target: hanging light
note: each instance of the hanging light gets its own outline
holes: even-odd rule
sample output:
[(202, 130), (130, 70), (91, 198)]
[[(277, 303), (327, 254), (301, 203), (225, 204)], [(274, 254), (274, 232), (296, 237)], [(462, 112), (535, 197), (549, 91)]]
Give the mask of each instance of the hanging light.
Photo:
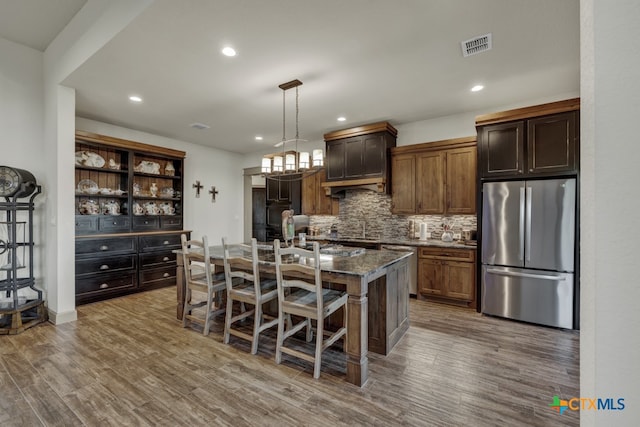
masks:
[[(299, 94), (298, 87), (302, 85), (301, 81), (296, 79), (278, 86), (283, 92), (283, 101), (282, 140), (278, 145), (282, 145), (282, 152), (266, 155), (262, 158), (261, 169), (266, 178), (275, 179), (284, 174), (301, 174), (298, 176), (293, 176), (289, 178), (300, 178), (304, 175), (317, 172), (323, 165), (323, 159), (324, 155), (322, 149), (314, 149), (311, 156), (309, 152), (298, 152), (298, 142), (307, 142), (299, 138)], [(296, 89), (295, 139), (286, 140), (286, 111), (285, 107), (286, 95), (286, 91), (293, 88)], [(293, 150), (286, 147), (289, 142), (294, 144)]]
[(312, 153), (312, 162), (313, 167), (322, 167), (323, 165), (323, 160), (324, 156), (323, 151), (322, 149), (314, 149)]

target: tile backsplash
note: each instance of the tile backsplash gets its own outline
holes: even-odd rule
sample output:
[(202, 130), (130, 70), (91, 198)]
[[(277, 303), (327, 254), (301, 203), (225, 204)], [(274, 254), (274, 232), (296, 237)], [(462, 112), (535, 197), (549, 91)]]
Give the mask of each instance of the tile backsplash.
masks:
[(477, 230), (477, 219), (475, 215), (396, 215), (391, 213), (391, 196), (365, 190), (347, 190), (344, 198), (340, 199), (340, 212), (338, 216), (310, 216), (310, 225), (319, 227), (322, 234), (328, 234), (332, 224), (337, 224), (338, 235), (345, 238), (352, 237), (361, 238), (364, 224), (365, 237), (387, 239), (403, 238), (409, 236), (409, 224), (412, 219), (418, 232), (420, 223), (427, 222), (427, 231), (431, 232), (432, 238), (439, 239), (443, 231), (443, 224), (446, 220), (454, 233), (464, 230)]

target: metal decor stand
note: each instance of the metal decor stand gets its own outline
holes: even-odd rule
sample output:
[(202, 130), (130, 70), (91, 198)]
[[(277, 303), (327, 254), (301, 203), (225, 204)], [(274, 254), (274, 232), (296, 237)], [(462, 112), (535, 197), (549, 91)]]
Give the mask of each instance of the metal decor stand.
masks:
[[(38, 185), (27, 201), (18, 201), (18, 197), (4, 197), (5, 201), (0, 203), (0, 212), (4, 212), (4, 221), (0, 221), (0, 335), (17, 334), (48, 319), (43, 300), (43, 291), (35, 287), (33, 260), (34, 243), (33, 238), (33, 219), (34, 205), (33, 201), (37, 195), (41, 193), (41, 186)], [(19, 295), (19, 290), (29, 288), (35, 297), (30, 297)], [(21, 214), (21, 218), (26, 216), (27, 220), (18, 220), (19, 212), (27, 212), (27, 215)]]

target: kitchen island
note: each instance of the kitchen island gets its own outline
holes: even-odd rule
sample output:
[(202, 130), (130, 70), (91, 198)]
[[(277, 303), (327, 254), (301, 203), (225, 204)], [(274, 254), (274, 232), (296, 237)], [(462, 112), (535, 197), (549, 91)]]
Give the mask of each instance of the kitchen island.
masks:
[[(409, 288), (408, 281), (408, 261), (410, 253), (389, 251), (367, 250), (353, 256), (321, 254), (322, 281), (329, 287), (346, 291), (348, 295), (346, 315), (347, 319), (347, 337), (346, 344), (347, 364), (346, 381), (359, 386), (364, 385), (368, 378), (368, 351), (387, 355), (409, 328), (408, 311)], [(184, 303), (185, 290), (183, 264), (181, 251), (174, 251), (178, 254), (177, 279), (177, 318), (181, 320)], [(261, 271), (267, 274), (275, 274), (274, 252), (265, 245), (259, 251), (259, 263)], [(210, 251), (211, 262), (221, 269), (223, 255), (221, 246), (211, 246)], [(241, 249), (232, 245), (231, 250), (232, 255)]]

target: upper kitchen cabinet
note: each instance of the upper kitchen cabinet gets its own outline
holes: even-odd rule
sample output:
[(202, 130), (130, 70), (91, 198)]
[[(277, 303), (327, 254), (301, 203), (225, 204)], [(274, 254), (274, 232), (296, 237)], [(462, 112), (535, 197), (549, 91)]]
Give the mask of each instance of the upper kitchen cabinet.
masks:
[(382, 122), (328, 133), (324, 135), (326, 146), (326, 179), (328, 188), (335, 187), (353, 185), (355, 180), (359, 184), (377, 184), (380, 191), (384, 191), (388, 178), (388, 174), (390, 167), (389, 149), (396, 146), (397, 130), (387, 122)]
[(305, 176), (302, 181), (302, 214), (307, 215), (338, 215), (339, 207), (339, 203), (338, 199), (327, 196), (321, 184), (326, 181), (326, 169), (322, 168), (316, 173)]
[(474, 214), (476, 210), (476, 161), (477, 153), (475, 137), (462, 138), (392, 148), (391, 188), (392, 196), (392, 212), (396, 214)]
[(579, 167), (579, 98), (480, 116), (476, 117), (480, 158), (480, 174), (482, 179), (519, 177), (548, 176), (576, 174)]

